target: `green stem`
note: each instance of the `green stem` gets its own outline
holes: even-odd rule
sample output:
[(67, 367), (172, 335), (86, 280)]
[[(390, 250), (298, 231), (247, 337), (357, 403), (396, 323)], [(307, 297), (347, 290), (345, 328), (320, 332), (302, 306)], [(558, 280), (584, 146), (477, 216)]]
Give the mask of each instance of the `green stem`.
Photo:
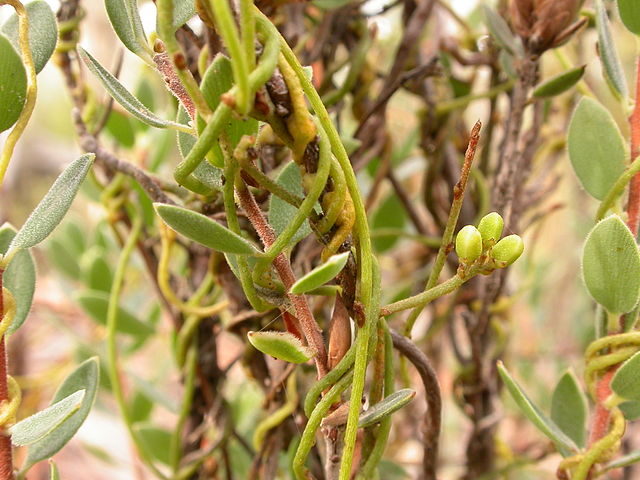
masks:
[(320, 401), (315, 407), (310, 415), (305, 429), (300, 440), (293, 462), (293, 470), (297, 480), (308, 480), (307, 471), (305, 463), (311, 449), (315, 443), (315, 434), (322, 420), (332, 405), (340, 399), (340, 395), (347, 389), (352, 380), (353, 373), (350, 372), (338, 381)]
[(474, 101), (482, 99), (489, 99), (497, 97), (500, 94), (511, 90), (515, 83), (515, 80), (511, 80), (478, 94), (472, 94), (456, 98), (451, 100), (438, 103), (436, 110), (438, 115), (442, 115), (452, 111), (464, 108)]
[(428, 304), (436, 299), (448, 294), (454, 291), (467, 281), (479, 273), (479, 267), (474, 267), (464, 274), (464, 277), (456, 275), (448, 280), (419, 294), (393, 303), (386, 306), (381, 309), (381, 315), (386, 316), (405, 310), (412, 308), (422, 310)]
[[(448, 218), (442, 238), (442, 242), (428, 280), (425, 287), (425, 291), (432, 289), (436, 285), (445, 263), (448, 254), (451, 248), (455, 229), (461, 209), (472, 164), (479, 139), (479, 132), (482, 124), (478, 121), (473, 127), (461, 172), (460, 178), (454, 187), (453, 200)], [(404, 332), (405, 336), (411, 337), (412, 328), (426, 303), (419, 303), (409, 316), (406, 322)]]
[(142, 228), (142, 216), (137, 216), (134, 221), (129, 235), (120, 255), (114, 276), (108, 303), (106, 328), (107, 332), (107, 350), (110, 382), (119, 410), (129, 434), (136, 447), (139, 456), (158, 478), (166, 480), (166, 476), (156, 468), (152, 460), (147, 454), (134, 429), (130, 411), (125, 400), (118, 361), (118, 356), (116, 339), (117, 335), (118, 305), (123, 286), (125, 273), (131, 254), (135, 247)]
[(616, 181), (610, 189), (601, 203), (596, 215), (596, 221), (603, 219), (609, 209), (613, 206), (615, 202), (623, 192), (625, 188), (631, 181), (636, 174), (640, 172), (640, 157), (638, 157), (628, 166), (620, 177)]
[(180, 461), (182, 457), (182, 450), (181, 445), (184, 426), (189, 416), (192, 404), (195, 388), (195, 384), (197, 361), (197, 349), (194, 344), (189, 349), (185, 363), (186, 375), (184, 383), (184, 390), (181, 408), (179, 414), (177, 423), (172, 435), (170, 451), (171, 455), (171, 466), (174, 476), (178, 474), (180, 467)]
[(253, 0), (240, 0), (240, 21), (242, 45), (246, 58), (246, 63), (249, 71), (252, 71), (255, 66), (255, 21), (252, 8), (253, 6)]
[(16, 0), (3, 0), (0, 4), (7, 4), (12, 6), (16, 11), (18, 18), (18, 28), (19, 42), (22, 62), (26, 70), (28, 79), (25, 103), (16, 123), (6, 140), (0, 156), (0, 185), (2, 185), (6, 171), (12, 156), (16, 144), (22, 135), (28, 123), (35, 106), (37, 94), (37, 83), (35, 65), (33, 61), (29, 40), (29, 22), (26, 10), (22, 3)]
[[(213, 10), (217, 26), (227, 48), (230, 54), (234, 78), (237, 89), (235, 96), (237, 109), (241, 115), (245, 115), (250, 111), (251, 105), (250, 100), (249, 71), (249, 67), (247, 63), (247, 55), (254, 52), (254, 48), (253, 44), (249, 46), (245, 43), (243, 48), (230, 6), (227, 0), (210, 0), (210, 4)], [(252, 23), (253, 17), (248, 14), (247, 9), (246, 0), (241, 2), (243, 28), (247, 28), (249, 23)], [(253, 43), (252, 37), (250, 42)]]

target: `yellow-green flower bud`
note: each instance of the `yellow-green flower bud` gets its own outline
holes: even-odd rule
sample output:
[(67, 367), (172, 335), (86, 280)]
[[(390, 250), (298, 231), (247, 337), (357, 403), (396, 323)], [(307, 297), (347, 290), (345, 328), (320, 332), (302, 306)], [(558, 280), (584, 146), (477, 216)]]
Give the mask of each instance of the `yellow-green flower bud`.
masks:
[(461, 262), (461, 263), (468, 264), (473, 263), (482, 253), (482, 237), (477, 228), (471, 225), (467, 225), (458, 232), (456, 239), (456, 252)]
[(491, 212), (481, 219), (478, 225), (478, 230), (482, 236), (483, 244), (483, 248), (488, 248), (496, 244), (499, 240), (502, 234), (504, 223), (503, 218), (496, 212)]
[(492, 248), (491, 253), (492, 258), (496, 261), (497, 267), (503, 268), (515, 262), (522, 254), (524, 249), (524, 243), (520, 236), (513, 234), (515, 235), (510, 235), (502, 239)]

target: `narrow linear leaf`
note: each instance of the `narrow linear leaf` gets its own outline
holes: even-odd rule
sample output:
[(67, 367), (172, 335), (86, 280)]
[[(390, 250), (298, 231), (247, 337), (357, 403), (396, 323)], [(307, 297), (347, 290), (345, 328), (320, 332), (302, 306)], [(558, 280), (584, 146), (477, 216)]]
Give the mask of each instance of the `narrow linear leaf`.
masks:
[(148, 423), (143, 423), (134, 425), (134, 431), (141, 441), (142, 446), (150, 457), (159, 462), (165, 465), (171, 465), (171, 448), (172, 434), (168, 431), (154, 426)]
[(581, 388), (575, 375), (572, 371), (567, 371), (560, 379), (553, 392), (551, 410), (551, 420), (568, 436), (580, 447), (585, 447), (586, 441), (587, 400)]
[(295, 282), (289, 291), (294, 294), (301, 294), (314, 289), (326, 283), (331, 280), (342, 271), (348, 260), (350, 252), (344, 252), (344, 253), (332, 256), (326, 262), (312, 270)]
[(620, 457), (606, 464), (604, 468), (604, 472), (617, 469), (625, 467), (640, 462), (640, 450), (636, 450), (626, 455)]
[(0, 132), (7, 130), (17, 121), (25, 103), (27, 86), (27, 79), (26, 72), (19, 54), (6, 36), (0, 34)]
[(201, 214), (181, 207), (157, 203), (153, 204), (157, 212), (166, 224), (179, 233), (197, 242), (214, 250), (228, 253), (254, 255), (259, 251), (247, 240), (221, 225), (217, 222)]
[(596, 27), (598, 35), (598, 51), (604, 74), (607, 83), (614, 94), (621, 99), (626, 99), (629, 95), (627, 83), (624, 72), (611, 32), (609, 19), (604, 6), (602, 0), (596, 0)]
[(416, 394), (416, 391), (409, 389), (401, 389), (389, 395), (382, 400), (371, 407), (360, 416), (358, 424), (358, 428), (365, 428), (374, 425), (403, 407), (413, 400)]
[(171, 127), (188, 128), (188, 126), (179, 124), (175, 122), (159, 118), (151, 111), (130, 92), (88, 52), (79, 46), (78, 49), (79, 54), (89, 69), (100, 81), (109, 94), (127, 111), (136, 118), (146, 124), (158, 128), (167, 128)]
[(151, 50), (147, 42), (146, 37), (139, 14), (137, 6), (137, 0), (105, 0), (105, 7), (110, 21), (116, 33), (124, 45), (131, 51), (147, 61), (151, 61)]
[(640, 3), (636, 0), (617, 0), (619, 12), (621, 19), (628, 30), (637, 35), (640, 35)]
[(575, 172), (586, 191), (598, 200), (603, 200), (610, 189), (624, 171), (627, 156), (624, 140), (611, 114), (600, 104), (595, 100), (586, 97), (581, 100), (574, 113), (570, 123), (568, 135), (568, 150), (571, 163)]
[[(102, 325), (106, 325), (106, 320), (109, 298), (109, 294), (103, 291), (89, 290), (74, 293), (73, 298), (93, 320)], [(122, 307), (118, 307), (117, 320), (117, 331), (121, 333), (137, 336), (147, 336), (153, 333), (154, 329), (149, 325), (141, 321), (128, 311)]]
[(44, 197), (32, 212), (14, 238), (8, 250), (29, 248), (38, 244), (48, 236), (62, 220), (69, 208), (80, 186), (87, 174), (96, 155), (90, 153), (83, 155), (69, 165), (56, 180)]
[[(11, 292), (16, 302), (16, 310), (15, 317), (7, 332), (8, 335), (14, 333), (25, 321), (29, 313), (32, 303), (36, 282), (36, 274), (34, 260), (29, 250), (21, 250), (14, 257), (9, 264), (3, 275), (3, 286)], [(0, 227), (0, 254), (6, 253), (9, 245), (15, 236), (16, 231), (10, 224), (6, 223)]]
[(250, 331), (247, 335), (250, 342), (256, 349), (263, 353), (284, 361), (297, 364), (304, 363), (310, 360), (315, 354), (311, 348), (304, 346), (299, 338), (288, 332), (265, 331), (257, 332)]
[(522, 53), (522, 46), (519, 40), (512, 32), (504, 18), (498, 14), (495, 10), (486, 5), (482, 5), (483, 10), (487, 27), (491, 35), (499, 46), (511, 54)]
[[(29, 23), (29, 43), (32, 57), (37, 74), (43, 69), (53, 53), (57, 42), (57, 24), (55, 16), (50, 6), (44, 0), (35, 0), (25, 5), (27, 16)], [(18, 17), (14, 12), (6, 21), (0, 30), (11, 42), (17, 51), (20, 51), (19, 42), (19, 32)]]
[(13, 445), (20, 446), (29, 445), (39, 440), (56, 428), (65, 420), (79, 409), (85, 396), (85, 390), (79, 390), (39, 412), (17, 423), (10, 428), (11, 440)]
[(582, 260), (582, 268), (585, 284), (592, 298), (611, 313), (625, 313), (631, 311), (637, 303), (640, 296), (640, 277), (638, 273), (640, 266), (640, 252), (632, 234), (623, 221), (617, 215), (612, 215), (601, 221), (591, 230), (585, 243)]
[(624, 399), (637, 402), (640, 401), (640, 383), (639, 379), (640, 373), (640, 352), (638, 352), (625, 362), (623, 364), (616, 372), (613, 377), (611, 383), (611, 389), (615, 394)]
[(510, 394), (524, 415), (547, 437), (556, 443), (563, 456), (567, 456), (571, 452), (577, 452), (578, 448), (574, 441), (563, 432), (552, 420), (542, 413), (538, 407), (532, 402), (517, 382), (513, 379), (504, 366), (501, 361), (497, 363), (498, 371)]
[(567, 91), (578, 83), (585, 73), (586, 65), (566, 71), (553, 77), (536, 87), (532, 95), (537, 98), (546, 98), (558, 95)]
[(65, 380), (59, 388), (53, 398), (52, 404), (56, 403), (78, 390), (85, 390), (85, 396), (79, 409), (65, 420), (61, 424), (38, 441), (30, 445), (21, 473), (25, 473), (31, 466), (40, 461), (51, 457), (61, 449), (75, 434), (87, 417), (94, 403), (99, 383), (99, 369), (97, 357), (93, 357), (80, 364)]

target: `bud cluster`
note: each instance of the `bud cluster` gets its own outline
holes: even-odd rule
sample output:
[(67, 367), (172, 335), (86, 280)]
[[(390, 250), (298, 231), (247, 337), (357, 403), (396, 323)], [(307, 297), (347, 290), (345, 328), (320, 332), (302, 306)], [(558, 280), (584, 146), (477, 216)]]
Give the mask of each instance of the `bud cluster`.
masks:
[(479, 265), (483, 267), (482, 272), (487, 273), (497, 268), (504, 268), (515, 262), (521, 255), (524, 249), (524, 243), (518, 235), (512, 234), (501, 239), (504, 226), (503, 218), (497, 212), (492, 212), (482, 218), (477, 227), (470, 225), (463, 227), (458, 233), (455, 244), (455, 249), (462, 266)]
[(539, 54), (551, 48), (555, 48), (563, 43), (582, 25), (584, 21), (575, 21), (584, 0), (510, 0), (510, 16), (512, 25), (517, 34), (522, 38), (525, 44), (532, 53)]

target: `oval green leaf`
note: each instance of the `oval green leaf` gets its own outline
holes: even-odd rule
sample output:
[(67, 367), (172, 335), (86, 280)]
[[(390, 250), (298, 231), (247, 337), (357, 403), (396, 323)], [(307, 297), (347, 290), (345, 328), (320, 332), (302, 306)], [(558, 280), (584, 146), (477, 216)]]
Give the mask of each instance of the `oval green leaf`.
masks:
[[(269, 201), (268, 219), (275, 232), (278, 237), (287, 227), (296, 214), (297, 208), (279, 197), (275, 195), (271, 195)], [(290, 162), (282, 170), (275, 181), (290, 193), (300, 197), (304, 196), (304, 192), (302, 184), (302, 179), (299, 168), (294, 162)], [(311, 229), (308, 220), (305, 220), (293, 236), (290, 243), (292, 245), (297, 243), (311, 233)]]
[(106, 253), (102, 247), (97, 246), (93, 246), (83, 255), (80, 262), (82, 269), (82, 279), (85, 285), (90, 289), (105, 292), (110, 292), (113, 278), (113, 272), (106, 258)]
[(157, 212), (166, 224), (179, 233), (197, 242), (214, 250), (228, 253), (254, 255), (259, 251), (247, 240), (221, 225), (217, 222), (199, 213), (177, 206), (155, 203), (154, 205)]
[(621, 99), (626, 99), (629, 95), (627, 83), (624, 72), (612, 35), (610, 27), (610, 22), (605, 9), (602, 0), (596, 0), (596, 27), (598, 35), (598, 51), (605, 79), (615, 96)]
[(631, 311), (637, 303), (640, 296), (640, 277), (638, 273), (640, 269), (640, 252), (632, 234), (628, 228), (618, 216), (613, 215), (598, 223), (588, 235), (583, 251), (582, 266), (584, 280), (587, 288), (593, 299), (611, 313), (625, 313)]
[[(92, 319), (101, 325), (106, 325), (106, 321), (109, 298), (109, 293), (102, 291), (88, 290), (73, 293), (73, 298)], [(117, 316), (117, 323), (116, 328), (118, 332), (135, 336), (147, 336), (153, 333), (154, 329), (149, 325), (141, 321), (126, 309), (119, 306)]]
[(575, 375), (572, 371), (567, 371), (560, 379), (553, 392), (551, 410), (551, 420), (582, 449), (586, 444), (586, 424), (588, 409), (587, 400), (581, 388)]
[(36, 463), (51, 457), (67, 444), (75, 434), (87, 417), (95, 400), (99, 383), (99, 369), (97, 357), (93, 357), (80, 364), (65, 380), (59, 388), (53, 398), (52, 404), (56, 403), (79, 390), (85, 390), (85, 396), (79, 409), (41, 439), (29, 447), (28, 454), (21, 471), (23, 473)]
[(300, 339), (294, 335), (288, 332), (265, 331), (259, 332), (250, 331), (247, 335), (250, 343), (258, 350), (263, 353), (284, 361), (297, 364), (304, 363), (308, 361), (316, 355), (311, 348), (303, 345)]
[(536, 87), (532, 95), (537, 98), (546, 98), (555, 96), (565, 92), (571, 88), (579, 82), (585, 73), (586, 65), (566, 71), (551, 78)]
[(134, 425), (134, 431), (140, 440), (141, 445), (149, 456), (151, 458), (165, 465), (170, 465), (172, 456), (171, 452), (172, 438), (172, 434), (167, 430), (161, 429), (146, 422)]
[(621, 19), (628, 30), (640, 36), (640, 3), (636, 0), (618, 0), (618, 8)]
[(130, 92), (88, 52), (79, 46), (78, 49), (79, 54), (89, 69), (100, 81), (109, 95), (115, 99), (123, 108), (140, 121), (148, 125), (158, 128), (173, 128), (188, 129), (188, 126), (179, 124), (175, 122), (159, 118), (151, 111)]
[(616, 372), (613, 377), (611, 383), (611, 390), (618, 396), (626, 400), (633, 401), (640, 401), (640, 383), (638, 380), (640, 372), (640, 351), (626, 361), (622, 365)]
[[(32, 57), (37, 74), (42, 70), (54, 52), (58, 37), (57, 26), (55, 15), (49, 5), (44, 0), (36, 0), (25, 5), (29, 22), (29, 43)], [(9, 17), (0, 30), (11, 42), (19, 53), (20, 52), (19, 39), (19, 28), (17, 15), (14, 13)]]
[(26, 72), (19, 54), (9, 40), (4, 35), (0, 34), (0, 132), (7, 130), (16, 122), (19, 117), (25, 103), (27, 86), (27, 79)]
[(125, 46), (131, 51), (148, 62), (152, 63), (152, 52), (148, 44), (139, 14), (137, 6), (137, 0), (105, 0), (105, 6), (107, 14), (115, 32)]
[(371, 407), (360, 416), (358, 423), (358, 428), (365, 428), (374, 425), (403, 407), (412, 401), (416, 395), (416, 391), (409, 389), (401, 389), (389, 395), (382, 400)]
[(85, 390), (79, 390), (66, 397), (43, 410), (22, 420), (10, 428), (11, 440), (13, 445), (20, 446), (30, 445), (41, 439), (60, 425), (65, 420), (79, 409), (85, 396)]
[(87, 174), (96, 156), (91, 153), (83, 155), (69, 165), (56, 180), (44, 197), (32, 212), (14, 238), (8, 250), (29, 248), (38, 244), (48, 236), (62, 220), (69, 208), (79, 188)]
[(331, 256), (326, 262), (312, 270), (295, 282), (290, 289), (290, 293), (295, 294), (301, 294), (312, 290), (326, 283), (331, 280), (342, 271), (348, 260), (350, 252), (345, 252), (340, 254)]
[(583, 98), (574, 112), (570, 123), (568, 135), (568, 152), (574, 170), (585, 190), (598, 200), (603, 200), (610, 189), (624, 171), (627, 155), (623, 138), (612, 116), (601, 104), (590, 98)]
[[(385, 229), (402, 230), (406, 221), (406, 211), (398, 196), (393, 192), (380, 204), (373, 214), (371, 222), (373, 231)], [(398, 242), (400, 237), (397, 235), (385, 237), (373, 237), (372, 242), (373, 246), (377, 252), (381, 253), (390, 249)]]
[(540, 409), (535, 405), (516, 381), (511, 376), (504, 366), (502, 362), (498, 362), (497, 367), (501, 377), (510, 394), (522, 412), (545, 436), (553, 441), (558, 447), (560, 452), (563, 456), (567, 456), (572, 452), (576, 452), (579, 450), (575, 442), (560, 429), (552, 420), (542, 413)]
[[(3, 286), (11, 292), (16, 302), (16, 311), (14, 320), (8, 329), (7, 334), (9, 335), (16, 331), (25, 321), (31, 308), (36, 282), (36, 274), (34, 262), (31, 253), (27, 250), (20, 250), (13, 258), (9, 264), (3, 275)], [(10, 224), (6, 223), (0, 227), (0, 254), (6, 253), (9, 245), (15, 236), (16, 231)]]

